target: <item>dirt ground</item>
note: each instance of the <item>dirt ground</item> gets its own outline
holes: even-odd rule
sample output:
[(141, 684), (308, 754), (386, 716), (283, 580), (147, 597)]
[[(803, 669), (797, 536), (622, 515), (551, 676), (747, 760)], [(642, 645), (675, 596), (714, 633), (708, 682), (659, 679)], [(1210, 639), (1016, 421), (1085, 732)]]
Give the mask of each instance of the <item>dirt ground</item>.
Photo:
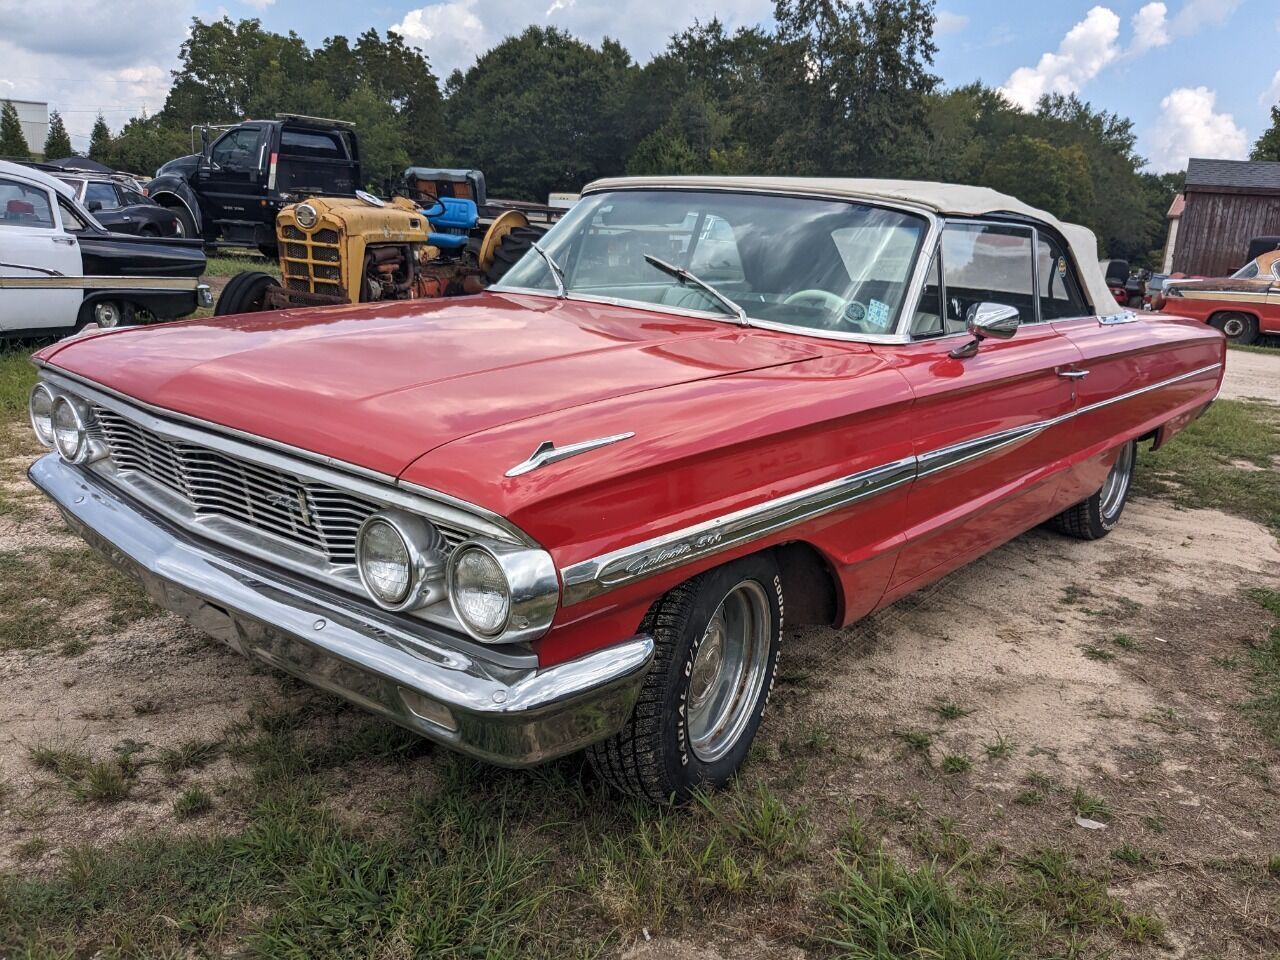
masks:
[[(1125, 844), (1157, 867), (1116, 869), (1111, 892), (1131, 907), (1160, 915), (1167, 925), (1167, 947), (1124, 955), (1255, 957), (1280, 947), (1280, 884), (1255, 867), (1280, 852), (1280, 762), (1236, 705), (1249, 696), (1239, 662), (1270, 627), (1266, 614), (1239, 599), (1243, 588), (1280, 585), (1280, 548), (1273, 533), (1258, 524), (1210, 510), (1184, 510), (1160, 500), (1136, 500), (1113, 536), (1090, 544), (1034, 530), (926, 590), (844, 631), (804, 628), (786, 636), (779, 686), (762, 734), (764, 766), (804, 737), (815, 745), (812, 760), (788, 787), (810, 811), (820, 835), (835, 835), (851, 802), (886, 823), (888, 842), (905, 848), (915, 820), (900, 811), (926, 811), (976, 838), (1020, 848), (1039, 841), (1101, 860)], [(84, 651), (70, 657), (48, 650), (0, 653), (0, 781), (11, 788), (0, 800), (0, 870), (49, 871), (71, 844), (100, 843), (138, 831), (211, 831), (235, 826), (215, 816), (192, 826), (171, 819), (178, 791), (200, 784), (215, 792), (238, 771), (227, 757), (173, 777), (147, 766), (127, 800), (109, 804), (80, 804), (30, 760), (30, 746), (63, 741), (100, 758), (125, 749), (159, 751), (193, 738), (216, 740), (250, 713), (299, 696), (298, 688), (245, 661), (166, 613), (148, 616), (118, 631), (91, 609), (65, 622), (66, 636), (87, 638)], [(628, 960), (804, 957), (794, 946), (765, 941), (740, 930), (708, 930), (698, 942), (643, 937), (622, 952)], [(73, 548), (78, 544), (41, 499), (31, 498), (22, 516), (0, 516), (0, 550)], [(1280, 403), (1280, 359), (1232, 350), (1224, 396), (1265, 396)], [(1104, 798), (1112, 812), (1101, 830), (1077, 825), (1067, 798), (1077, 787)], [(392, 786), (376, 764), (347, 781), (348, 797), (375, 798)], [(952, 756), (971, 760), (973, 770), (960, 780), (937, 776)], [(429, 782), (440, 753), (422, 756), (411, 776)], [(929, 745), (912, 750), (904, 744), (912, 733), (927, 734)], [(46, 843), (42, 853), (24, 845), (37, 835)]]
[(1242, 350), (1229, 350), (1227, 361), (1228, 374), (1221, 393), (1223, 398), (1250, 399), (1264, 399), (1274, 403), (1280, 403), (1280, 347), (1268, 353)]

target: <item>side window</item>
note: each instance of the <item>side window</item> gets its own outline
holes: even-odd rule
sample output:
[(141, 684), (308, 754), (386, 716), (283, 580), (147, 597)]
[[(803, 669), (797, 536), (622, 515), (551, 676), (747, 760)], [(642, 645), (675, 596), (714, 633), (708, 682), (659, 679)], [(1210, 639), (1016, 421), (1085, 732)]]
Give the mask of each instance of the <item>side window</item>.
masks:
[(1080, 286), (1070, 263), (1060, 245), (1052, 238), (1040, 234), (1037, 248), (1040, 308), (1041, 319), (1045, 321), (1089, 316), (1092, 312), (1082, 295)]
[(949, 222), (942, 232), (942, 263), (946, 294), (944, 326), (947, 333), (965, 330), (965, 318), (970, 308), (984, 301), (1017, 308), (1022, 324), (1036, 321), (1036, 299), (1033, 287), (1032, 236), (1030, 228), (1011, 225)]
[(1257, 277), (1259, 272), (1259, 268), (1256, 260), (1247, 264), (1232, 274), (1232, 279), (1253, 279)]
[(0, 178), (0, 226), (8, 227), (52, 229), (54, 224), (48, 192), (43, 189), (16, 181)]
[(245, 172), (256, 168), (257, 158), (257, 150), (260, 138), (260, 130), (256, 128), (241, 128), (229, 132), (214, 145), (210, 155), (213, 162), (219, 166), (231, 170)]
[(86, 188), (84, 202), (86, 206), (94, 201), (100, 204), (102, 209), (114, 209), (118, 207), (119, 203), (114, 186), (110, 183), (102, 182), (89, 182)]
[(914, 338), (926, 338), (940, 335), (947, 331), (944, 326), (944, 313), (942, 299), (940, 252), (935, 252), (932, 259), (917, 309), (913, 317), (910, 332)]
[(64, 230), (73, 233), (79, 233), (87, 229), (88, 225), (70, 204), (60, 197), (59, 204)]

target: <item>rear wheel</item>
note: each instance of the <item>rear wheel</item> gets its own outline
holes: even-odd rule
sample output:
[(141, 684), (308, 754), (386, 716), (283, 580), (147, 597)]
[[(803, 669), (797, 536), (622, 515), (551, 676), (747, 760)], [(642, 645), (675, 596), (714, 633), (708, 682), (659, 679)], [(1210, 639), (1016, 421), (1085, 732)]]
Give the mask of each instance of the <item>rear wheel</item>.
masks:
[(486, 278), (490, 284), (498, 282), (532, 247), (547, 232), (544, 228), (532, 226), (515, 227), (503, 237), (494, 253), (493, 260), (486, 273)]
[(1258, 339), (1259, 329), (1257, 318), (1251, 315), (1237, 312), (1228, 312), (1214, 315), (1210, 321), (1211, 325), (1222, 331), (1229, 342), (1247, 345), (1253, 343)]
[(778, 567), (771, 554), (756, 554), (711, 570), (669, 591), (650, 611), (640, 629), (655, 638), (655, 658), (632, 715), (620, 732), (589, 749), (589, 759), (601, 778), (620, 791), (660, 802), (689, 800), (697, 789), (719, 787), (735, 774), (745, 760), (764, 713), (775, 676), (782, 625), (783, 601)]
[(96, 324), (99, 329), (105, 330), (134, 325), (137, 311), (134, 304), (125, 301), (105, 300), (98, 300), (84, 305), (77, 320), (76, 331), (90, 324)]
[(214, 316), (222, 316), (263, 311), (266, 307), (265, 302), (266, 293), (270, 288), (279, 286), (279, 281), (271, 275), (263, 272), (251, 271), (238, 274), (231, 278), (219, 297), (214, 312)]
[(1128, 497), (1136, 462), (1136, 441), (1130, 441), (1121, 447), (1115, 461), (1102, 486), (1093, 495), (1056, 516), (1049, 522), (1051, 527), (1064, 534), (1086, 540), (1095, 540), (1107, 535), (1119, 521)]

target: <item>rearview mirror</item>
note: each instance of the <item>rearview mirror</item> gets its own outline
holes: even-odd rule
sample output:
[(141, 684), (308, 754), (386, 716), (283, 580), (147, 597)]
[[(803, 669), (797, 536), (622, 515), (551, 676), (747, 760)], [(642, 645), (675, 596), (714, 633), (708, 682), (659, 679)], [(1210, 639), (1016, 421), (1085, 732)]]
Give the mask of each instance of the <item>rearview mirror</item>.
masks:
[(101, 201), (95, 200), (90, 200), (87, 204), (87, 210), (91, 213), (95, 213), (101, 210), (103, 206)]
[(976, 353), (982, 340), (989, 338), (1005, 340), (1014, 336), (1020, 325), (1020, 313), (1017, 308), (1007, 305), (990, 302), (982, 302), (971, 306), (966, 313), (966, 329), (973, 339), (964, 345), (951, 351), (950, 356), (957, 358), (969, 357)]

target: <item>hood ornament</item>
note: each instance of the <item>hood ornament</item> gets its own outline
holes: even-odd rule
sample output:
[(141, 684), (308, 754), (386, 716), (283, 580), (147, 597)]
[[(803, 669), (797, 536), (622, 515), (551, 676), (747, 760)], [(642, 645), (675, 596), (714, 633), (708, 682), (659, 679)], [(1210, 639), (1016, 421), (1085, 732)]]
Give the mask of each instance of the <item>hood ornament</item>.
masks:
[(558, 448), (551, 440), (541, 442), (528, 459), (510, 468), (504, 475), (509, 478), (520, 476), (533, 471), (545, 465), (561, 461), (595, 449), (628, 439), (634, 436), (634, 432), (626, 432), (601, 438), (573, 443)]

